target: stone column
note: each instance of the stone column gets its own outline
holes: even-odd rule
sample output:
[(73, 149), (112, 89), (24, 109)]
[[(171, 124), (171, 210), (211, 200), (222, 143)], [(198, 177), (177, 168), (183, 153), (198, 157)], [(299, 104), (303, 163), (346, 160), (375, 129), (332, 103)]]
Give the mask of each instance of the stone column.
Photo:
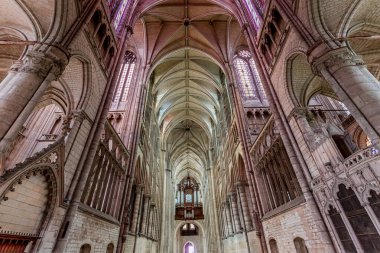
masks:
[(143, 206), (142, 220), (141, 229), (140, 233), (144, 235), (146, 235), (147, 227), (147, 222), (148, 214), (149, 210), (148, 209), (150, 200), (150, 196), (148, 195), (144, 195)]
[(235, 232), (241, 232), (242, 230), (242, 228), (239, 215), (237, 203), (236, 194), (235, 192), (231, 192), (230, 194), (229, 192), (229, 197), (231, 206), (233, 219), (235, 226)]
[(199, 186), (196, 186), (195, 189), (195, 205), (198, 206), (199, 206), (199, 197), (198, 199)]
[(226, 201), (227, 218), (230, 225), (231, 230), (231, 234), (234, 234), (236, 230), (234, 225), (234, 221), (231, 209), (231, 204), (229, 200)]
[(236, 183), (237, 192), (242, 211), (243, 219), (242, 218), (244, 225), (243, 223), (243, 228), (247, 231), (249, 231), (253, 229), (253, 226), (251, 218), (249, 213), (249, 209), (246, 195), (245, 188), (245, 184), (241, 182), (237, 182), (239, 183)]
[(55, 55), (36, 51), (28, 51), (23, 61), (13, 65), (5, 78), (0, 85), (0, 153), (4, 153), (10, 144), (14, 139), (25, 121), (30, 114), (41, 97), (44, 93), (51, 81), (55, 80), (60, 76), (68, 62), (68, 58), (67, 54), (60, 50), (56, 50)]
[(224, 215), (226, 223), (226, 237), (227, 237), (233, 234), (232, 222), (230, 214), (229, 207), (227, 202), (225, 202), (223, 203), (224, 209), (223, 207), (224, 211)]
[(220, 226), (220, 233), (222, 238), (224, 239), (226, 236), (226, 231), (225, 226), (226, 228), (226, 223), (224, 219), (224, 212), (222, 204), (219, 209), (218, 217)]
[(368, 70), (364, 64), (363, 60), (348, 48), (344, 47), (324, 53), (318, 52), (318, 48), (311, 53), (313, 70), (327, 80), (335, 92), (347, 107), (358, 123), (375, 143), (379, 144), (380, 128), (380, 83)]
[(148, 236), (148, 237), (153, 238), (154, 238), (154, 222), (155, 224), (154, 219), (155, 204), (153, 203), (152, 202), (150, 206), (149, 219), (149, 223), (148, 234), (147, 232)]
[(142, 190), (142, 186), (136, 186), (136, 195), (133, 210), (133, 216), (131, 224), (131, 231), (132, 233), (136, 233), (138, 217), (139, 216), (140, 206)]

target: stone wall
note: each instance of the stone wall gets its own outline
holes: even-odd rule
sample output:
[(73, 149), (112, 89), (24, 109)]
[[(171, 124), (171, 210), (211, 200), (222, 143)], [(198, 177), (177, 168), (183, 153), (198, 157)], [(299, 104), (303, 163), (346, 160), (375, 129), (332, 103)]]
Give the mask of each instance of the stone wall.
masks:
[(80, 248), (84, 244), (91, 244), (91, 253), (102, 253), (106, 252), (107, 246), (109, 243), (113, 243), (116, 247), (117, 242), (119, 233), (119, 226), (115, 224), (106, 221), (95, 217), (82, 211), (78, 211), (73, 222), (73, 225), (70, 231), (69, 239), (67, 246), (65, 250), (66, 253), (78, 253)]
[[(227, 238), (227, 239), (223, 240), (223, 252), (228, 253), (242, 253), (255, 252), (259, 252), (261, 251), (260, 242), (257, 236), (256, 235), (256, 231), (249, 231), (246, 236), (245, 232), (236, 234)], [(247, 244), (247, 240), (249, 241), (249, 245), (250, 249), (248, 250)]]
[(299, 237), (305, 240), (307, 248), (314, 253), (324, 253), (329, 252), (326, 248), (326, 243), (316, 236), (319, 229), (314, 222), (312, 216), (305, 203), (304, 203), (277, 215), (263, 221), (263, 225), (266, 242), (269, 250), (269, 240), (273, 239), (276, 240), (279, 252), (284, 253), (291, 253), (296, 252), (293, 240), (298, 237)]
[(136, 236), (131, 234), (129, 234), (127, 238), (126, 246), (123, 253), (133, 253), (131, 252), (140, 253), (154, 253), (158, 252), (158, 244), (157, 242), (152, 240), (145, 237)]

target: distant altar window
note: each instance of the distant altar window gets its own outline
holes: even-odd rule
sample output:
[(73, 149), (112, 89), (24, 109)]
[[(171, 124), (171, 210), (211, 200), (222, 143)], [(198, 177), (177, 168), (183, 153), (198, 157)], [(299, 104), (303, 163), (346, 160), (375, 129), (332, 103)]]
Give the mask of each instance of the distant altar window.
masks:
[(198, 227), (195, 225), (191, 223), (186, 223), (186, 224), (182, 226), (181, 232), (181, 236), (194, 236), (198, 235)]
[(195, 248), (193, 243), (191, 242), (187, 242), (184, 247), (184, 253), (195, 253)]

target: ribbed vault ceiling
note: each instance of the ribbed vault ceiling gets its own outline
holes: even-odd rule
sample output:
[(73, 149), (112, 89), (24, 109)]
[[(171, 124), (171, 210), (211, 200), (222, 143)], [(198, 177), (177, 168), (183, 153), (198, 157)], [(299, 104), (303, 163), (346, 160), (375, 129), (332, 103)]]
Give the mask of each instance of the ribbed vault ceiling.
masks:
[(236, 47), (246, 45), (242, 31), (239, 24), (224, 6), (233, 6), (232, 1), (215, 1), (193, 0), (170, 0), (168, 1), (156, 1), (156, 5), (151, 1), (144, 1), (140, 7), (148, 9), (142, 17), (136, 26), (134, 38), (135, 43), (146, 65), (150, 67), (153, 83), (152, 92), (155, 102), (152, 109), (157, 117), (158, 123), (161, 129), (161, 136), (169, 158), (169, 166), (180, 181), (188, 172), (194, 177), (200, 179), (209, 164), (208, 155), (211, 140), (214, 135), (215, 128), (220, 122), (220, 113), (223, 107), (220, 103), (220, 97), (226, 91), (222, 84), (221, 73), (228, 73), (225, 68), (233, 57)]

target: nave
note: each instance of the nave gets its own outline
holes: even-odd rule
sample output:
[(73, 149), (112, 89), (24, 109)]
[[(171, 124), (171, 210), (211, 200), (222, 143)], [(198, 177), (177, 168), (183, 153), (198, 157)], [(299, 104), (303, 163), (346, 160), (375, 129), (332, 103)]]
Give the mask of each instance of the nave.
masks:
[(271, 253), (380, 253), (380, 17), (380, 2), (375, 0), (151, 0), (1, 0), (0, 5), (0, 252), (9, 253)]

